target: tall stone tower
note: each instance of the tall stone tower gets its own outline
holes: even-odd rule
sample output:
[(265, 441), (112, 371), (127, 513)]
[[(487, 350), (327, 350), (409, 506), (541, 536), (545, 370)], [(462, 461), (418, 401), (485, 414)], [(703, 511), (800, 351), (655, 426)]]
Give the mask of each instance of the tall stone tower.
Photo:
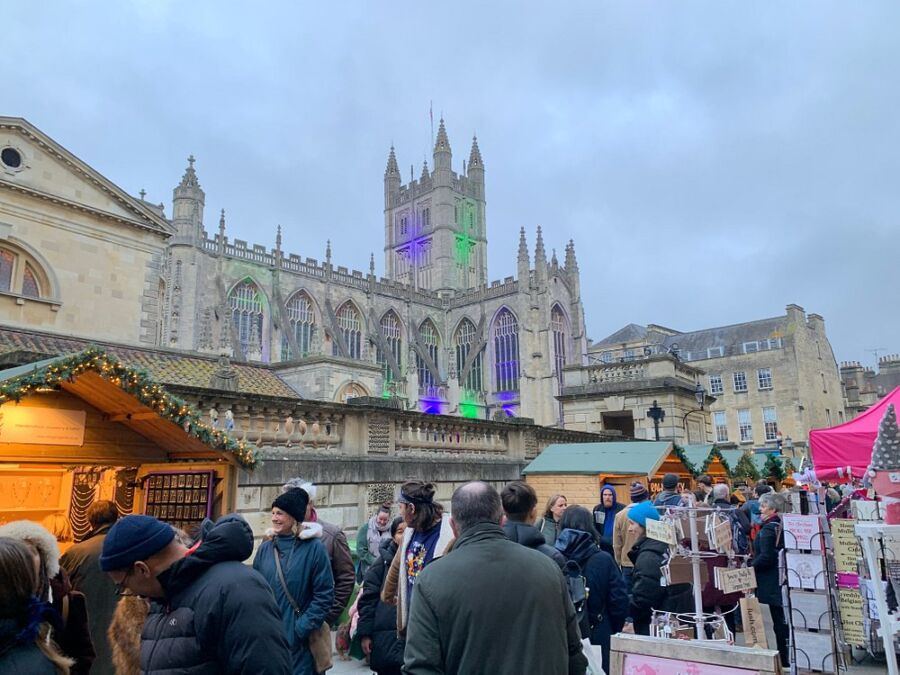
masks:
[(444, 122), (441, 118), (433, 152), (433, 171), (425, 161), (418, 181), (411, 174), (409, 183), (403, 186), (393, 146), (390, 151), (384, 178), (385, 198), (385, 270), (388, 278), (406, 283), (423, 290), (467, 290), (487, 282), (487, 251), (484, 186), (484, 167), (477, 141), (473, 138), (468, 166), (458, 175), (451, 167), (452, 153)]

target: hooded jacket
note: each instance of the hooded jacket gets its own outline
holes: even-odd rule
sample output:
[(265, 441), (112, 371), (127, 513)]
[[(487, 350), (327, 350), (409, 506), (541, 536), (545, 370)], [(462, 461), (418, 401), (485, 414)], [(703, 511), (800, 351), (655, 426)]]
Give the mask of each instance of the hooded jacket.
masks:
[(662, 568), (669, 556), (669, 545), (663, 542), (643, 537), (637, 542), (628, 554), (635, 568), (632, 575), (632, 592), (630, 614), (634, 619), (635, 624), (649, 624), (653, 610), (681, 613), (694, 610), (691, 598), (692, 589), (691, 584), (686, 583), (669, 586), (661, 586)]
[(157, 576), (166, 596), (154, 603), (144, 625), (141, 638), (141, 674), (145, 675), (189, 672), (193, 675), (244, 674), (260, 674), (283, 675), (290, 672), (290, 657), (278, 609), (269, 586), (257, 572), (242, 564), (253, 551), (253, 532), (240, 515), (232, 514), (220, 518), (215, 524), (205, 521), (200, 545), (189, 555), (179, 560)]
[(409, 620), (403, 672), (407, 675), (467, 674), (518, 675), (529, 672), (544, 675), (584, 675), (586, 668), (575, 613), (564, 578), (555, 564), (544, 555), (508, 540), (500, 526), (493, 523), (483, 522), (472, 525), (462, 532), (450, 552), (426, 566), (417, 579)]
[[(592, 513), (596, 530), (600, 538), (600, 546), (611, 555), (614, 555), (614, 549), (613, 545), (614, 535), (614, 524), (616, 515), (626, 506), (617, 502), (617, 496), (615, 488), (609, 484), (604, 484), (600, 491), (600, 502), (593, 508)], [(607, 508), (603, 504), (603, 494), (608, 491), (612, 496), (612, 506)], [(602, 524), (598, 521), (602, 519)]]
[(373, 640), (372, 651), (369, 662), (371, 668), (377, 672), (383, 669), (399, 669), (403, 664), (405, 641), (397, 637), (397, 608), (381, 601), (380, 594), (387, 572), (396, 553), (397, 545), (392, 539), (387, 539), (380, 545), (380, 555), (366, 572), (363, 584), (363, 590), (357, 606), (359, 614), (357, 633), (361, 638), (368, 637)]
[[(322, 542), (322, 526), (314, 523), (303, 523), (300, 535), (277, 536), (262, 543), (253, 561), (253, 568), (263, 576), (271, 588), (280, 611), (284, 634), (290, 647), (293, 675), (312, 675), (315, 671), (308, 640), (311, 633), (322, 625), (333, 604), (334, 584), (330, 564)], [(281, 583), (275, 562), (275, 555), (280, 555), (283, 574), (291, 595), (301, 611), (297, 614)]]
[(622, 630), (628, 609), (628, 593), (620, 571), (611, 556), (599, 548), (591, 533), (573, 529), (563, 529), (554, 545), (560, 550), (567, 560), (576, 562), (581, 568), (588, 590), (587, 611), (590, 628), (589, 637), (591, 644), (603, 646), (603, 671), (609, 673), (610, 643), (611, 635)]
[(553, 559), (561, 569), (565, 566), (566, 560), (565, 556), (553, 546), (547, 544), (545, 538), (537, 528), (522, 522), (507, 520), (507, 522), (503, 527), (504, 532), (509, 539), (514, 542), (536, 550)]

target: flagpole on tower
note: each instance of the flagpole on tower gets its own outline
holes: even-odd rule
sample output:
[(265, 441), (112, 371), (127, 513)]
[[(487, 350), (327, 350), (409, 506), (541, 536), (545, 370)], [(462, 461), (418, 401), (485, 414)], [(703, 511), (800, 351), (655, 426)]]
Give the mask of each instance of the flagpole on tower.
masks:
[(433, 118), (433, 101), (430, 101), (429, 114), (430, 118), (431, 134), (431, 145), (433, 148), (435, 141), (434, 135)]

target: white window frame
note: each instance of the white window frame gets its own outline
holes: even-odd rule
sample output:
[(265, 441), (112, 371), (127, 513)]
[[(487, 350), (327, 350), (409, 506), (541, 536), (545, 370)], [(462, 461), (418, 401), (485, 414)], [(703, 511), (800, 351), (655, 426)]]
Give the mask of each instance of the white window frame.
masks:
[[(734, 393), (744, 393), (748, 391), (748, 388), (746, 376), (746, 371), (734, 371), (732, 377), (733, 387)], [(739, 389), (738, 381), (739, 375), (743, 382), (743, 387)]]
[(724, 356), (724, 349), (721, 345), (716, 347), (708, 348), (707, 351), (707, 358), (718, 358)]
[(777, 440), (778, 427), (777, 422), (777, 412), (776, 407), (772, 406), (762, 407), (762, 413), (765, 435), (765, 440), (768, 442), (773, 442)]
[(743, 342), (743, 353), (746, 354), (755, 353), (759, 350), (759, 346), (757, 341), (752, 341), (748, 342)]
[(724, 389), (721, 372), (720, 374), (710, 374), (708, 379), (709, 387), (709, 393), (712, 395), (720, 395), (724, 393)]
[(770, 367), (757, 369), (757, 377), (758, 389), (762, 391), (773, 389), (772, 375)]
[(715, 411), (713, 414), (713, 421), (716, 438), (716, 442), (728, 442), (727, 412), (723, 411)]
[(751, 412), (749, 408), (739, 409), (737, 411), (739, 438), (741, 443), (752, 442), (753, 440), (752, 421)]

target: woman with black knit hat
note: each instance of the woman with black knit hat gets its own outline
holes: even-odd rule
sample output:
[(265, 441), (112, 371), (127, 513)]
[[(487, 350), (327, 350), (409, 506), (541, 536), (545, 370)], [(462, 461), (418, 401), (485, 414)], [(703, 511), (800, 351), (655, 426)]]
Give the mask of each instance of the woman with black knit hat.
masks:
[(313, 524), (304, 528), (303, 522), (309, 501), (308, 493), (301, 488), (292, 488), (279, 495), (272, 504), (273, 537), (261, 544), (254, 560), (253, 567), (264, 576), (271, 587), (282, 614), (283, 624), (292, 655), (292, 675), (312, 675), (316, 672), (313, 657), (309, 647), (309, 639), (312, 632), (321, 627), (332, 604), (334, 595), (334, 582), (328, 557), (321, 542), (321, 526)]

